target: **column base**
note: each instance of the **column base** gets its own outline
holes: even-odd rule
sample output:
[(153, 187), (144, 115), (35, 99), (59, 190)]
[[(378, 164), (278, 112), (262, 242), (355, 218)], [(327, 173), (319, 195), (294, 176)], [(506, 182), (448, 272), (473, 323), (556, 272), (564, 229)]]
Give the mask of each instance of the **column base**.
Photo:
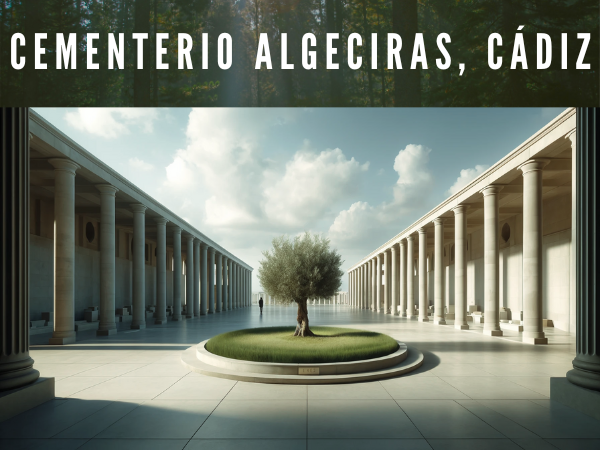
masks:
[(55, 378), (39, 378), (34, 382), (23, 387), (0, 392), (0, 422), (8, 419), (22, 413), (39, 405), (55, 398)]
[(204, 316), (208, 313), (205, 312), (201, 312), (200, 315), (202, 316)]
[(412, 320), (417, 320), (418, 318), (418, 316), (414, 315), (409, 315), (405, 316), (407, 319)]
[(551, 377), (550, 382), (550, 399), (567, 406), (594, 418), (600, 421), (600, 392), (581, 387), (570, 382), (567, 378), (561, 377)]
[(445, 320), (443, 319), (439, 320), (435, 320), (433, 321), (434, 325), (445, 325), (447, 324)]
[(180, 316), (173, 316), (171, 320), (174, 321), (181, 321), (182, 319), (182, 317)]
[(548, 344), (548, 339), (544, 337), (544, 338), (524, 337), (523, 338), (523, 342), (528, 344), (537, 345), (543, 345)]
[(96, 332), (96, 336), (109, 336), (117, 334), (117, 329), (115, 328), (111, 328), (113, 329), (102, 329), (104, 330), (98, 329)]
[(419, 317), (418, 320), (420, 322), (429, 322), (429, 318), (427, 317)]
[(130, 328), (133, 329), (144, 329), (146, 328), (146, 324), (144, 323), (141, 323), (137, 324), (132, 324)]
[(159, 325), (166, 324), (167, 323), (167, 319), (155, 319), (154, 323), (155, 325)]
[(469, 330), (469, 325), (465, 324), (466, 325), (455, 324), (455, 329), (462, 330)]
[(503, 336), (503, 331), (501, 330), (485, 330), (484, 328), (483, 333), (484, 335), (493, 336)]
[(74, 331), (73, 334), (69, 336), (61, 337), (56, 337), (52, 336), (49, 340), (49, 345), (65, 345), (72, 344), (76, 342), (76, 334)]
[(186, 319), (193, 319), (194, 317), (195, 316), (188, 315), (187, 314)]

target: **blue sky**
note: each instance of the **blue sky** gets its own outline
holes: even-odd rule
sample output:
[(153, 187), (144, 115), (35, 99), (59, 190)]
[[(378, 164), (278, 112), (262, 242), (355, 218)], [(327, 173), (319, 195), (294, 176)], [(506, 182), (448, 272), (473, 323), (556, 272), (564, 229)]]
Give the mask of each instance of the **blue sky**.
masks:
[[(257, 269), (262, 251), (268, 249), (272, 238), (280, 234), (294, 235), (306, 230), (325, 233), (342, 254), (346, 269), (371, 250), (386, 241), (480, 173), (493, 164), (563, 111), (559, 108), (445, 109), (426, 108), (416, 109), (276, 109), (217, 109), (138, 109), (35, 108), (37, 112), (93, 154), (178, 214)], [(255, 291), (258, 286), (255, 269), (253, 284)]]

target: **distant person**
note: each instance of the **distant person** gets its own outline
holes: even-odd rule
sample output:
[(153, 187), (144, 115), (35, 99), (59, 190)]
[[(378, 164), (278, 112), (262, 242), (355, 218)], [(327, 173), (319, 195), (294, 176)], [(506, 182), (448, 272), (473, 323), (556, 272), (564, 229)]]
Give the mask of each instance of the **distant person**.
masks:
[(260, 310), (260, 314), (262, 314), (263, 310), (263, 299), (262, 296), (259, 300), (258, 305), (259, 303)]

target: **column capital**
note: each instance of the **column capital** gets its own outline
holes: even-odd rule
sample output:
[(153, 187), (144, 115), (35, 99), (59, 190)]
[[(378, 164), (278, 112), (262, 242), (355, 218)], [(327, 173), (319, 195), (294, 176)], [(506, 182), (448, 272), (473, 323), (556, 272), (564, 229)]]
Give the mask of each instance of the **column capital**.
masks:
[(212, 254), (215, 254), (216, 252), (216, 250), (212, 247), (207, 245), (207, 251)]
[(74, 174), (81, 166), (74, 162), (68, 159), (62, 158), (54, 158), (47, 160), (56, 170), (60, 170), (68, 172)]
[(405, 246), (406, 245), (405, 240), (406, 239), (400, 239), (398, 242), (399, 247), (401, 248)]
[(381, 260), (383, 256), (384, 253), (383, 252), (376, 255), (376, 260), (377, 258), (378, 262), (381, 262)]
[(168, 220), (162, 217), (158, 217), (153, 219), (155, 223), (163, 225), (166, 225), (168, 222)]
[(145, 212), (147, 208), (145, 205), (141, 204), (131, 204), (130, 207), (133, 212), (144, 213), (146, 213)]
[(455, 216), (461, 214), (465, 214), (468, 209), (468, 205), (462, 204), (460, 204), (453, 208), (452, 207), (452, 212), (453, 212)]
[(116, 196), (116, 192), (120, 190), (119, 189), (109, 184), (98, 184), (100, 185), (96, 185), (96, 187), (102, 195), (111, 195), (109, 196), (115, 197)]
[(445, 220), (445, 218), (440, 217), (436, 217), (438, 218), (433, 219), (432, 223), (433, 221), (434, 226), (440, 226), (444, 224)]
[(415, 241), (414, 240), (414, 236), (413, 234), (409, 234), (406, 238), (407, 242)]
[(427, 229), (424, 227), (422, 227), (418, 229), (418, 234), (421, 235), (425, 234), (426, 236), (427, 232)]
[(198, 238), (194, 238), (194, 242), (193, 242), (195, 247), (200, 247), (201, 243), (201, 242)]
[(185, 237), (188, 242), (191, 241), (192, 241), (192, 244), (195, 238), (192, 234), (188, 234), (186, 233)]
[(393, 245), (388, 249), (393, 253), (396, 251), (396, 247), (397, 246)]
[(524, 175), (529, 172), (536, 171), (540, 171), (551, 161), (548, 159), (539, 158), (541, 159), (535, 159), (529, 160), (518, 166), (518, 169), (522, 171)]
[(576, 134), (577, 128), (573, 128), (572, 130), (568, 132), (565, 136), (565, 138), (571, 140), (572, 144), (574, 145), (576, 141), (576, 137), (577, 133)]
[(502, 185), (490, 185), (480, 190), (480, 193), (485, 197), (489, 195), (496, 195), (505, 187)]
[(171, 232), (172, 231), (174, 234), (178, 234), (181, 235), (182, 231), (180, 227), (176, 225), (172, 225), (174, 226), (169, 227)]

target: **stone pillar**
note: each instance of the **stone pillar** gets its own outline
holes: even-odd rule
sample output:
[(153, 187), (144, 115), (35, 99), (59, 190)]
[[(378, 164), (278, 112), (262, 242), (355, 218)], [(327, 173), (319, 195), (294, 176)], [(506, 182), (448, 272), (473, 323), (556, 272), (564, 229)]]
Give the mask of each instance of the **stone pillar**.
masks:
[(232, 306), (233, 310), (238, 308), (237, 299), (237, 289), (236, 285), (237, 279), (237, 263), (232, 263), (231, 281), (232, 287), (231, 286), (232, 292)]
[[(37, 380), (40, 373), (33, 368), (34, 361), (29, 355), (29, 249), (30, 231), (29, 216), (30, 190), (28, 108), (1, 108), (0, 113), (0, 137), (2, 170), (0, 170), (0, 191), (3, 214), (1, 219), (2, 235), (0, 268), (2, 279), (0, 289), (2, 297), (0, 325), (1, 336), (0, 343), (0, 391), (23, 387)], [(75, 338), (74, 332), (72, 336), (73, 342)]]
[(173, 227), (173, 302), (172, 321), (178, 321), (182, 319), (181, 312), (181, 286), (182, 268), (181, 245), (181, 228), (177, 227)]
[(468, 330), (469, 326), (466, 321), (467, 309), (467, 283), (466, 250), (467, 230), (466, 215), (467, 205), (459, 205), (452, 210), (455, 216), (455, 310), (455, 329)]
[(194, 239), (193, 247), (194, 263), (194, 271), (193, 278), (194, 292), (193, 301), (194, 317), (198, 317), (200, 314), (200, 242), (198, 239)]
[[(576, 356), (573, 362), (573, 369), (567, 372), (567, 379), (574, 385), (600, 392), (600, 309), (596, 279), (598, 271), (598, 246), (596, 234), (599, 225), (597, 219), (598, 199), (597, 195), (598, 141), (597, 135), (600, 122), (597, 108), (578, 108), (577, 113), (576, 188), (576, 219), (577, 227), (576, 256), (576, 293), (577, 297)], [(589, 395), (589, 402), (595, 401)]]
[(376, 311), (379, 313), (382, 309), (382, 271), (383, 255), (379, 253), (376, 258)]
[(519, 167), (523, 174), (523, 328), (523, 342), (534, 344), (548, 344), (543, 331), (542, 316), (542, 239), (543, 235), (542, 198), (542, 171), (549, 160), (537, 159), (528, 161)]
[(390, 304), (390, 298), (391, 292), (390, 288), (391, 282), (391, 263), (388, 250), (385, 250), (383, 254), (384, 276), (383, 299), (383, 310), (384, 314), (389, 314), (391, 309)]
[(433, 220), (434, 226), (434, 309), (434, 325), (445, 325), (446, 323), (445, 319), (444, 290), (444, 266), (443, 262), (444, 258), (444, 219), (440, 218), (437, 218)]
[(391, 256), (391, 311), (390, 311), (392, 315), (398, 315), (398, 302), (399, 298), (398, 285), (398, 254), (397, 249), (395, 244), (390, 248)]
[(208, 247), (208, 276), (207, 280), (208, 298), (208, 314), (211, 314), (215, 312), (215, 251), (212, 247)]
[(223, 259), (221, 253), (216, 253), (216, 280), (215, 284), (216, 286), (215, 290), (215, 294), (216, 303), (215, 312), (221, 312), (222, 308), (222, 303), (223, 299), (222, 292), (222, 283), (223, 279), (222, 275), (223, 271)]
[(186, 273), (186, 318), (192, 319), (194, 316), (194, 298), (196, 289), (194, 285), (194, 267), (195, 263), (194, 258), (194, 238), (192, 235), (188, 235), (186, 239), (187, 243), (186, 252), (187, 252)]
[(55, 345), (71, 344), (75, 342), (76, 338), (74, 327), (75, 239), (75, 171), (81, 167), (68, 159), (50, 159), (49, 162), (55, 167), (55, 225), (54, 278), (54, 331), (49, 343)]
[(399, 269), (400, 278), (399, 287), (399, 298), (400, 308), (399, 317), (407, 317), (407, 269), (406, 248), (405, 241), (401, 240), (399, 243), (399, 260), (400, 258)]
[(233, 261), (229, 258), (227, 263), (228, 267), (228, 282), (227, 286), (228, 294), (227, 292), (228, 300), (228, 310), (233, 310), (233, 292), (232, 273)]
[(498, 222), (499, 218), (499, 193), (503, 186), (495, 186), (491, 185), (483, 189), (481, 192), (484, 198), (484, 303), (485, 307), (484, 314), (484, 334), (492, 336), (502, 336), (503, 333), (500, 328), (499, 319), (499, 230)]
[(133, 271), (132, 294), (132, 320), (131, 329), (143, 329), (146, 327), (145, 316), (145, 212), (147, 208), (141, 204), (132, 204), (131, 208), (133, 212)]
[(223, 311), (229, 310), (228, 303), (228, 294), (227, 290), (228, 278), (227, 267), (228, 267), (227, 263), (228, 259), (226, 256), (222, 256), (222, 295), (223, 307)]
[(414, 286), (414, 235), (407, 236), (406, 275), (406, 288), (407, 294), (406, 317), (409, 319), (416, 319), (415, 311)]
[(166, 309), (166, 291), (167, 287), (166, 278), (166, 226), (167, 220), (161, 217), (155, 219), (157, 226), (157, 247), (156, 251), (157, 255), (157, 267), (156, 271), (157, 281), (157, 306), (155, 324), (164, 324), (167, 322)]
[(116, 244), (115, 237), (115, 196), (118, 189), (110, 185), (98, 185), (96, 186), (100, 193), (101, 207), (100, 230), (100, 297), (99, 320), (99, 327), (96, 333), (99, 336), (106, 336), (116, 334), (117, 330), (115, 320), (115, 248)]
[(377, 258), (373, 258), (371, 261), (371, 310), (375, 312), (379, 307), (379, 295), (378, 293), (379, 283), (377, 280), (377, 276), (378, 272), (377, 267)]
[(418, 271), (419, 283), (419, 322), (429, 322), (428, 313), (428, 303), (427, 280), (428, 273), (427, 270), (427, 230), (423, 228), (418, 229), (419, 237), (419, 259), (418, 257), (419, 265)]
[(208, 248), (206, 244), (200, 241), (201, 264), (200, 283), (200, 315), (207, 315), (207, 299), (208, 291), (207, 287), (208, 273)]

